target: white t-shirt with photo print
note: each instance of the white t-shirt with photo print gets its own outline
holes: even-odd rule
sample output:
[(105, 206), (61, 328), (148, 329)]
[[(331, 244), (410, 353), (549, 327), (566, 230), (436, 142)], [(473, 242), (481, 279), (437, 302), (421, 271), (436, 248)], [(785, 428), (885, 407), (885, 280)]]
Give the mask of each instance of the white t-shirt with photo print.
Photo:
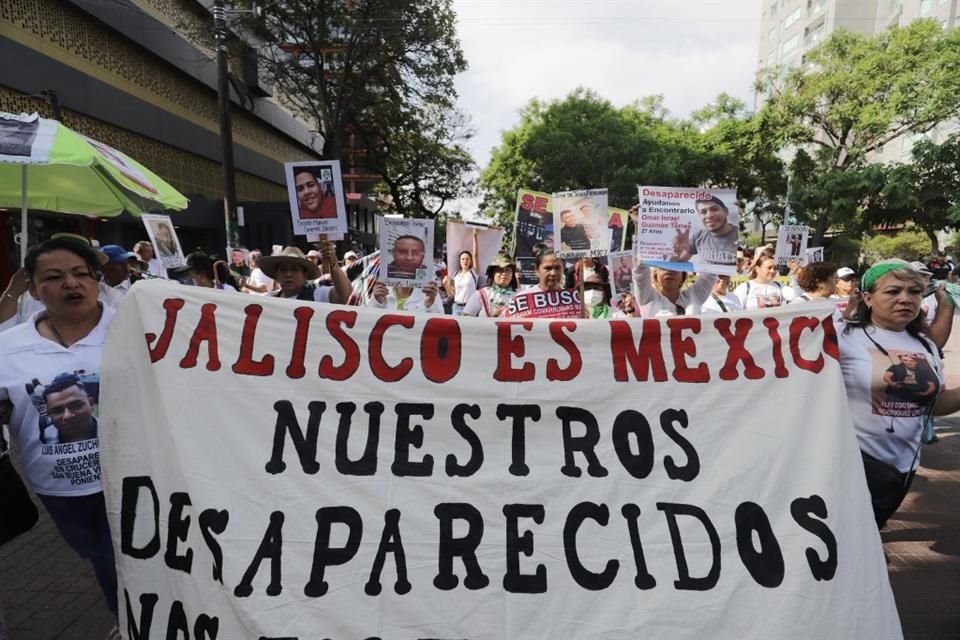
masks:
[(17, 451), (26, 478), (37, 494), (63, 497), (89, 495), (102, 491), (99, 455), (99, 437), (73, 442), (59, 443), (57, 428), (47, 413), (42, 389), (63, 373), (76, 375), (93, 404), (93, 419), (97, 421), (101, 361), (107, 330), (114, 313), (109, 306), (104, 305), (99, 323), (86, 337), (67, 348), (40, 335), (35, 326), (38, 314), (32, 316), (25, 322), (0, 334), (0, 401), (9, 400), (13, 405), (10, 426), (11, 443)]
[(935, 345), (926, 339), (926, 345), (906, 332), (895, 332), (871, 326), (866, 328), (854, 327), (844, 328), (840, 325), (838, 329), (840, 361), (853, 422), (860, 448), (871, 456), (894, 466), (902, 472), (908, 472), (919, 464), (918, 450), (925, 420), (930, 407), (943, 388), (943, 362)]

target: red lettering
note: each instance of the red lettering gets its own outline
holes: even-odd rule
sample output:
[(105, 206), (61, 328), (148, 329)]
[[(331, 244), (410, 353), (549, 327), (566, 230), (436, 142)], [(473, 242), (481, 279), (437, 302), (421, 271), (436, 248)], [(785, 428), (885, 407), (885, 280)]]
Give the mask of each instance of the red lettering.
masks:
[(421, 366), (425, 377), (429, 380), (436, 383), (442, 383), (450, 380), (459, 372), (461, 361), (461, 348), (462, 340), (459, 322), (451, 318), (432, 318), (426, 323), (421, 340)]
[(795, 364), (802, 369), (817, 373), (822, 370), (824, 363), (824, 359), (822, 353), (818, 355), (816, 360), (810, 360), (803, 358), (800, 352), (800, 338), (803, 331), (808, 329), (812, 331), (816, 329), (821, 323), (815, 318), (806, 316), (801, 316), (793, 319), (790, 326), (790, 352)]
[(184, 299), (174, 298), (168, 298), (163, 302), (163, 306), (166, 312), (165, 324), (160, 337), (155, 346), (150, 345), (156, 338), (156, 334), (152, 333), (145, 333), (145, 338), (147, 343), (148, 351), (151, 363), (155, 363), (165, 356), (169, 348), (176, 322), (178, 312), (185, 304)]
[(609, 322), (611, 333), (611, 352), (613, 359), (615, 381), (628, 382), (627, 359), (636, 381), (647, 381), (652, 370), (653, 380), (662, 382), (667, 380), (666, 369), (661, 347), (660, 321), (651, 319), (642, 321), (642, 331), (639, 343), (635, 343), (630, 323), (623, 320), (614, 320)]
[(744, 375), (747, 379), (754, 380), (761, 379), (765, 374), (764, 370), (757, 366), (752, 356), (745, 347), (745, 342), (748, 335), (753, 326), (753, 321), (748, 318), (738, 318), (735, 324), (735, 332), (731, 333), (730, 328), (732, 323), (730, 318), (725, 317), (715, 320), (714, 325), (728, 345), (728, 352), (724, 365), (718, 374), (721, 380), (734, 380), (738, 378), (737, 364), (742, 361), (744, 365)]
[(264, 310), (260, 304), (250, 304), (245, 307), (246, 317), (240, 343), (240, 350), (237, 361), (232, 367), (233, 372), (237, 374), (263, 376), (272, 375), (274, 370), (274, 357), (266, 354), (261, 361), (253, 361), (253, 353), (254, 341), (259, 318)]
[(396, 382), (405, 377), (413, 367), (413, 358), (403, 358), (396, 366), (389, 366), (383, 358), (383, 345), (385, 332), (392, 326), (401, 326), (408, 329), (414, 326), (415, 320), (412, 315), (384, 314), (376, 322), (370, 334), (369, 347), (369, 354), (371, 370), (377, 378), (386, 382)]
[(763, 320), (764, 327), (767, 327), (772, 346), (771, 351), (775, 363), (774, 375), (778, 378), (784, 378), (788, 376), (788, 371), (786, 367), (782, 352), (782, 341), (779, 332), (779, 322), (774, 318), (768, 317)]
[(823, 352), (834, 359), (839, 361), (839, 348), (837, 334), (832, 315), (827, 315), (821, 322), (824, 331), (823, 348)]
[(710, 377), (707, 364), (702, 362), (692, 369), (688, 366), (686, 358), (696, 356), (696, 341), (691, 337), (683, 337), (683, 331), (689, 330), (698, 335), (702, 327), (699, 318), (689, 317), (670, 318), (666, 321), (671, 333), (671, 347), (674, 363), (673, 378), (679, 382), (704, 383), (709, 381)]
[(197, 364), (200, 346), (202, 342), (207, 342), (208, 348), (208, 359), (206, 367), (208, 371), (217, 371), (221, 366), (218, 355), (217, 327), (215, 318), (216, 304), (208, 303), (201, 306), (201, 317), (190, 341), (187, 353), (180, 363), (180, 368), (194, 368)]
[(334, 310), (327, 315), (325, 324), (328, 332), (337, 342), (344, 351), (344, 360), (339, 366), (335, 366), (331, 355), (325, 355), (320, 359), (318, 374), (321, 378), (342, 381), (347, 379), (354, 375), (359, 367), (361, 357), (359, 348), (356, 342), (344, 331), (343, 327), (354, 328), (357, 317), (356, 311)]
[(540, 196), (535, 199), (534, 211), (538, 213), (548, 213), (547, 207), (548, 199), (545, 197)]
[(555, 343), (566, 351), (570, 358), (570, 363), (566, 369), (560, 369), (558, 360), (551, 358), (547, 360), (546, 367), (547, 379), (553, 381), (569, 381), (575, 379), (582, 369), (582, 356), (574, 341), (564, 333), (565, 330), (573, 333), (578, 325), (574, 322), (567, 322), (551, 322), (549, 330), (551, 337)]
[(519, 382), (533, 380), (535, 375), (535, 367), (532, 363), (526, 362), (518, 369), (513, 367), (512, 356), (522, 357), (525, 353), (525, 347), (522, 336), (512, 336), (512, 327), (516, 325), (529, 332), (534, 324), (529, 321), (520, 321), (518, 322), (497, 322), (497, 357), (498, 363), (494, 375), (495, 380), (506, 382)]
[(286, 369), (286, 375), (292, 379), (298, 379), (304, 377), (305, 373), (305, 364), (304, 364), (307, 341), (309, 333), (309, 322), (312, 318), (314, 314), (314, 309), (307, 307), (299, 307), (294, 310), (294, 316), (297, 321), (293, 346), (290, 361)]

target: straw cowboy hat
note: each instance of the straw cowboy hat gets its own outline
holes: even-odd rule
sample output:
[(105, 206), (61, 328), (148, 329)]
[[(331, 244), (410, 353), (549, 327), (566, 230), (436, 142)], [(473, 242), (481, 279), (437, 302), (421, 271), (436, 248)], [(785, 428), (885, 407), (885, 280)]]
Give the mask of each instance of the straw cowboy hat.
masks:
[(319, 278), (321, 274), (320, 268), (315, 264), (306, 258), (302, 251), (298, 247), (288, 246), (283, 249), (280, 253), (266, 257), (263, 257), (260, 261), (260, 268), (265, 275), (272, 279), (276, 279), (276, 273), (277, 269), (280, 264), (292, 264), (302, 267), (306, 272), (307, 278), (311, 280)]

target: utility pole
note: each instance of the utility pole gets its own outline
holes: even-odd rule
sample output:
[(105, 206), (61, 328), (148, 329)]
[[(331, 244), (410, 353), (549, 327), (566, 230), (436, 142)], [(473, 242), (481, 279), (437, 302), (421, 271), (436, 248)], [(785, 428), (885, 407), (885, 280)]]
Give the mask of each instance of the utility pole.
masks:
[(229, 260), (229, 249), (240, 246), (237, 213), (237, 202), (235, 181), (229, 82), (226, 13), (223, 0), (215, 0), (213, 6), (214, 31), (217, 55), (219, 120), (222, 155), (224, 208), (227, 250), (227, 259)]

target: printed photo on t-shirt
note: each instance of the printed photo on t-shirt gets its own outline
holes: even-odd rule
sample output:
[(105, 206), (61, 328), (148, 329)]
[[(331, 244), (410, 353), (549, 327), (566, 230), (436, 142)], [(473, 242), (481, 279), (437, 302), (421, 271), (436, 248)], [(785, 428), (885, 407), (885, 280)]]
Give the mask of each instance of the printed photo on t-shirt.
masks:
[(41, 444), (41, 455), (55, 457), (52, 473), (55, 480), (69, 480), (71, 485), (77, 487), (100, 479), (98, 430), (99, 424), (99, 374), (81, 371), (63, 372), (46, 381), (34, 379), (26, 385), (26, 390), (39, 414), (37, 437)]
[(873, 365), (872, 406), (874, 414), (895, 417), (914, 417), (923, 415), (939, 393), (939, 379), (929, 361), (926, 354), (892, 349), (885, 356), (880, 350), (871, 349), (871, 360)]

